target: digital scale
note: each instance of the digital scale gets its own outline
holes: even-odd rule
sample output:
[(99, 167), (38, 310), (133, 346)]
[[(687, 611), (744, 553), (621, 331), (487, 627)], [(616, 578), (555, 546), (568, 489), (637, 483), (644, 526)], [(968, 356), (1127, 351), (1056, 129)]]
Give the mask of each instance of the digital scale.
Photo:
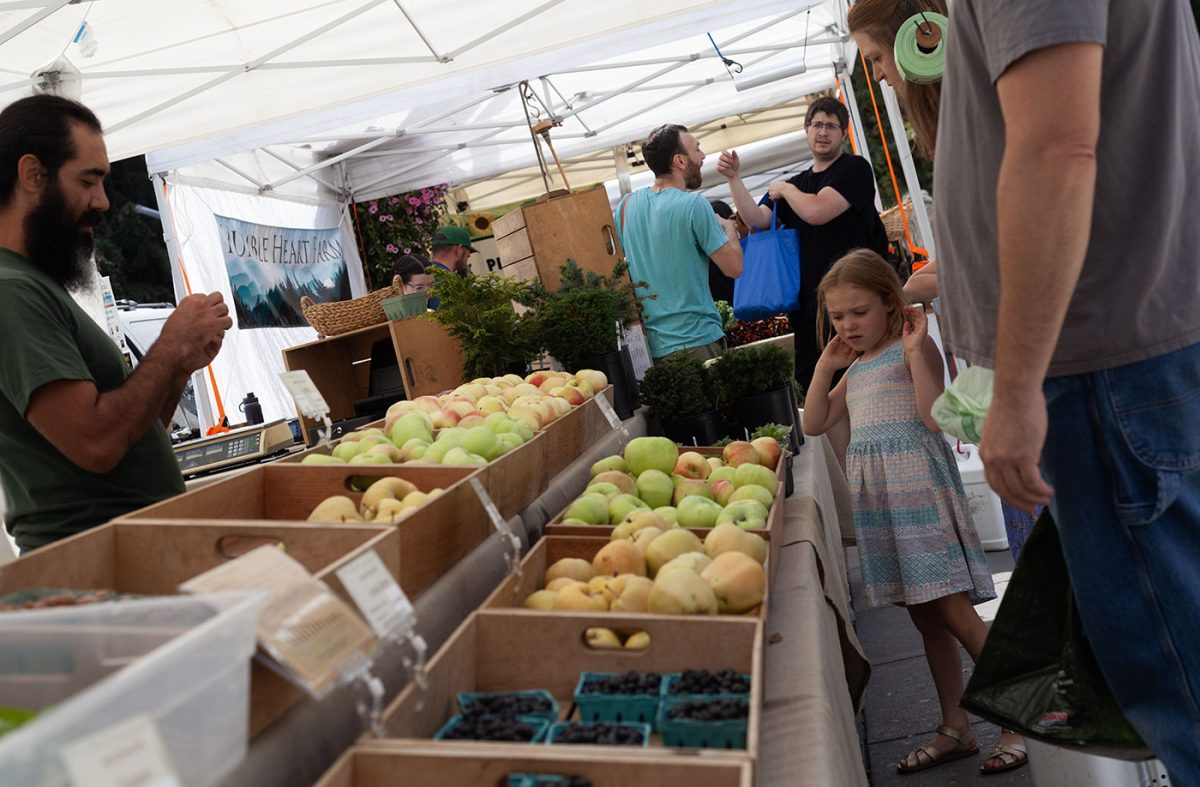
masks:
[(252, 463), (274, 455), (291, 447), (295, 441), (292, 429), (286, 420), (281, 419), (267, 424), (257, 424), (176, 445), (173, 449), (183, 475), (188, 477), (238, 465)]

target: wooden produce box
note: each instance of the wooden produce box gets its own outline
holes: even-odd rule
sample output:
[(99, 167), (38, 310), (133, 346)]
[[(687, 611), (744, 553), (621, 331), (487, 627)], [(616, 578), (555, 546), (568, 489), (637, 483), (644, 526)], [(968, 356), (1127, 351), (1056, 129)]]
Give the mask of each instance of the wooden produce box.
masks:
[[(510, 573), (482, 604), (480, 610), (503, 609), (524, 609), (525, 599), (534, 592), (544, 587), (543, 579), (547, 569), (562, 558), (581, 558), (591, 562), (600, 549), (610, 542), (609, 537), (567, 536), (545, 536), (537, 542), (520, 564), (520, 574)], [(769, 605), (770, 583), (772, 575), (772, 561), (778, 562), (771, 542), (766, 533), (760, 533), (768, 542), (768, 560), (765, 566), (768, 576), (767, 591), (760, 606), (741, 615), (700, 616), (695, 619), (734, 618), (746, 618), (765, 619)], [(594, 626), (612, 627), (603, 621), (621, 616), (620, 612), (591, 612), (589, 618)], [(646, 613), (624, 613), (640, 618), (679, 620), (682, 616)], [(550, 617), (569, 616), (576, 613), (530, 610), (538, 614)], [(702, 538), (707, 530), (697, 529), (693, 533)]]
[(614, 387), (610, 384), (593, 397), (542, 429), (547, 438), (547, 465), (556, 472), (570, 465), (601, 439), (614, 429), (602, 412), (596, 398), (603, 395), (612, 404), (615, 398)]
[(407, 399), (412, 400), (424, 395), (435, 395), (443, 391), (454, 388), (463, 383), (465, 358), (461, 345), (439, 324), (424, 315), (408, 319), (388, 322)]
[[(480, 481), (505, 519), (510, 519), (516, 516), (547, 489), (550, 477), (549, 464), (546, 457), (548, 438), (544, 430), (535, 434), (531, 440), (482, 466), (462, 466), (427, 463), (418, 461), (389, 465), (334, 465), (338, 468), (348, 467), (357, 468), (366, 467), (403, 470), (408, 468), (449, 469), (459, 471), (478, 472)], [(280, 464), (295, 466), (301, 463), (306, 455), (313, 453), (331, 453), (329, 448), (316, 448), (281, 459)], [(368, 425), (382, 427), (382, 421)]]
[(194, 524), (198, 520), (262, 526), (275, 522), (305, 522), (316, 505), (329, 496), (344, 495), (358, 502), (362, 495), (348, 486), (355, 477), (374, 479), (392, 475), (408, 480), (424, 491), (441, 487), (445, 492), (422, 505), (394, 526), (398, 531), (401, 557), (399, 583), (407, 595), (413, 600), (492, 533), (492, 524), (468, 480), (477, 469), (428, 465), (394, 465), (312, 466), (274, 462), (127, 514), (116, 521), (147, 521)]
[(606, 191), (601, 185), (591, 189), (564, 195), (516, 208), (493, 222), (493, 230), (502, 263), (501, 274), (520, 280), (540, 280), (551, 291), (558, 289), (561, 277), (561, 268), (569, 258), (575, 260), (581, 269), (609, 276), (622, 253)]
[(446, 744), (423, 744), (395, 741), (372, 741), (359, 744), (344, 753), (317, 783), (315, 787), (393, 787), (402, 773), (405, 783), (422, 787), (507, 787), (509, 773), (560, 774), (586, 777), (596, 787), (753, 787), (753, 769), (750, 762), (721, 757), (689, 755), (685, 757), (673, 753), (613, 751), (611, 746), (603, 751), (584, 752), (575, 747), (532, 745), (518, 751), (512, 746), (478, 744), (469, 746)]
[[(761, 622), (753, 618), (732, 616), (682, 617), (612, 614), (602, 622), (597, 615), (560, 613), (551, 615), (528, 610), (480, 611), (472, 614), (427, 664), (428, 689), (410, 683), (383, 713), (382, 723), (388, 738), (432, 739), (443, 724), (458, 712), (457, 693), (541, 689), (550, 692), (558, 702), (562, 717), (573, 707), (573, 694), (582, 672), (680, 672), (686, 669), (730, 669), (752, 676), (751, 697), (746, 749), (727, 752), (707, 751), (711, 757), (745, 761), (758, 751), (763, 674)], [(650, 646), (641, 650), (593, 648), (586, 643), (586, 629), (600, 625), (623, 631), (646, 631), (650, 637)], [(583, 745), (554, 745), (547, 748), (606, 758), (609, 750)], [(454, 746), (502, 748), (518, 755), (532, 748), (543, 748), (533, 744), (480, 744), (455, 742)], [(619, 746), (619, 754), (662, 754), (665, 750), (653, 735), (647, 750)], [(622, 784), (606, 779), (604, 784)]]
[[(375, 550), (394, 577), (400, 569), (400, 541), (397, 528), (381, 525), (211, 522), (173, 523), (127, 521), (110, 523), (48, 545), (0, 567), (0, 595), (31, 588), (110, 589), (123, 593), (154, 595), (176, 595), (180, 584), (260, 546), (280, 544), (316, 578), (329, 584), (353, 609), (358, 609), (335, 574), (338, 569), (370, 550)], [(304, 697), (303, 692), (258, 661), (251, 662), (249, 732), (253, 739)]]

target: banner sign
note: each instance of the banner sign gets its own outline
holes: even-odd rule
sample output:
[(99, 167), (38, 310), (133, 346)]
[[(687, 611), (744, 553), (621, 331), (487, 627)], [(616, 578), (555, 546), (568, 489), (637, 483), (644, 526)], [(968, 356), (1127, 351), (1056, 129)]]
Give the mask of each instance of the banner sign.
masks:
[(251, 223), (217, 215), (216, 219), (220, 235), (221, 246), (229, 279), (238, 329), (274, 327), (309, 327), (300, 307), (300, 298), (307, 295), (316, 303), (346, 300), (352, 298), (339, 228), (303, 229), (275, 227)]

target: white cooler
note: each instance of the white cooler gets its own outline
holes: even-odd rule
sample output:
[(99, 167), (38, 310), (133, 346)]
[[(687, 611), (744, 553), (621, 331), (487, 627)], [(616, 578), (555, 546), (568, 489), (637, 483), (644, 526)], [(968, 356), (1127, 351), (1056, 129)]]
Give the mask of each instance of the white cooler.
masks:
[(978, 455), (978, 447), (972, 444), (962, 443), (943, 433), (956, 456), (974, 526), (986, 551), (1006, 551), (1009, 546), (1000, 499), (985, 481), (983, 464)]
[(1170, 783), (1166, 770), (1159, 760), (1131, 762), (1088, 754), (1043, 743), (1026, 738), (1031, 780), (1036, 787), (1169, 787)]

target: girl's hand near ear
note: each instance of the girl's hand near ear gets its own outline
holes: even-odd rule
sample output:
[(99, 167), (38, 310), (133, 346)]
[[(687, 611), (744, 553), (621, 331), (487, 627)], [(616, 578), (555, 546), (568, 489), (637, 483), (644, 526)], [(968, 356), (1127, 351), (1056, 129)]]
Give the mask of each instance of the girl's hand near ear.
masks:
[(852, 364), (858, 357), (858, 352), (843, 341), (838, 336), (834, 336), (826, 346), (818, 360), (818, 365), (824, 366), (831, 371), (845, 368)]
[(902, 339), (904, 354), (909, 359), (919, 357), (926, 338), (928, 334), (928, 324), (926, 315), (920, 307), (906, 306), (903, 311), (904, 321), (902, 332)]

